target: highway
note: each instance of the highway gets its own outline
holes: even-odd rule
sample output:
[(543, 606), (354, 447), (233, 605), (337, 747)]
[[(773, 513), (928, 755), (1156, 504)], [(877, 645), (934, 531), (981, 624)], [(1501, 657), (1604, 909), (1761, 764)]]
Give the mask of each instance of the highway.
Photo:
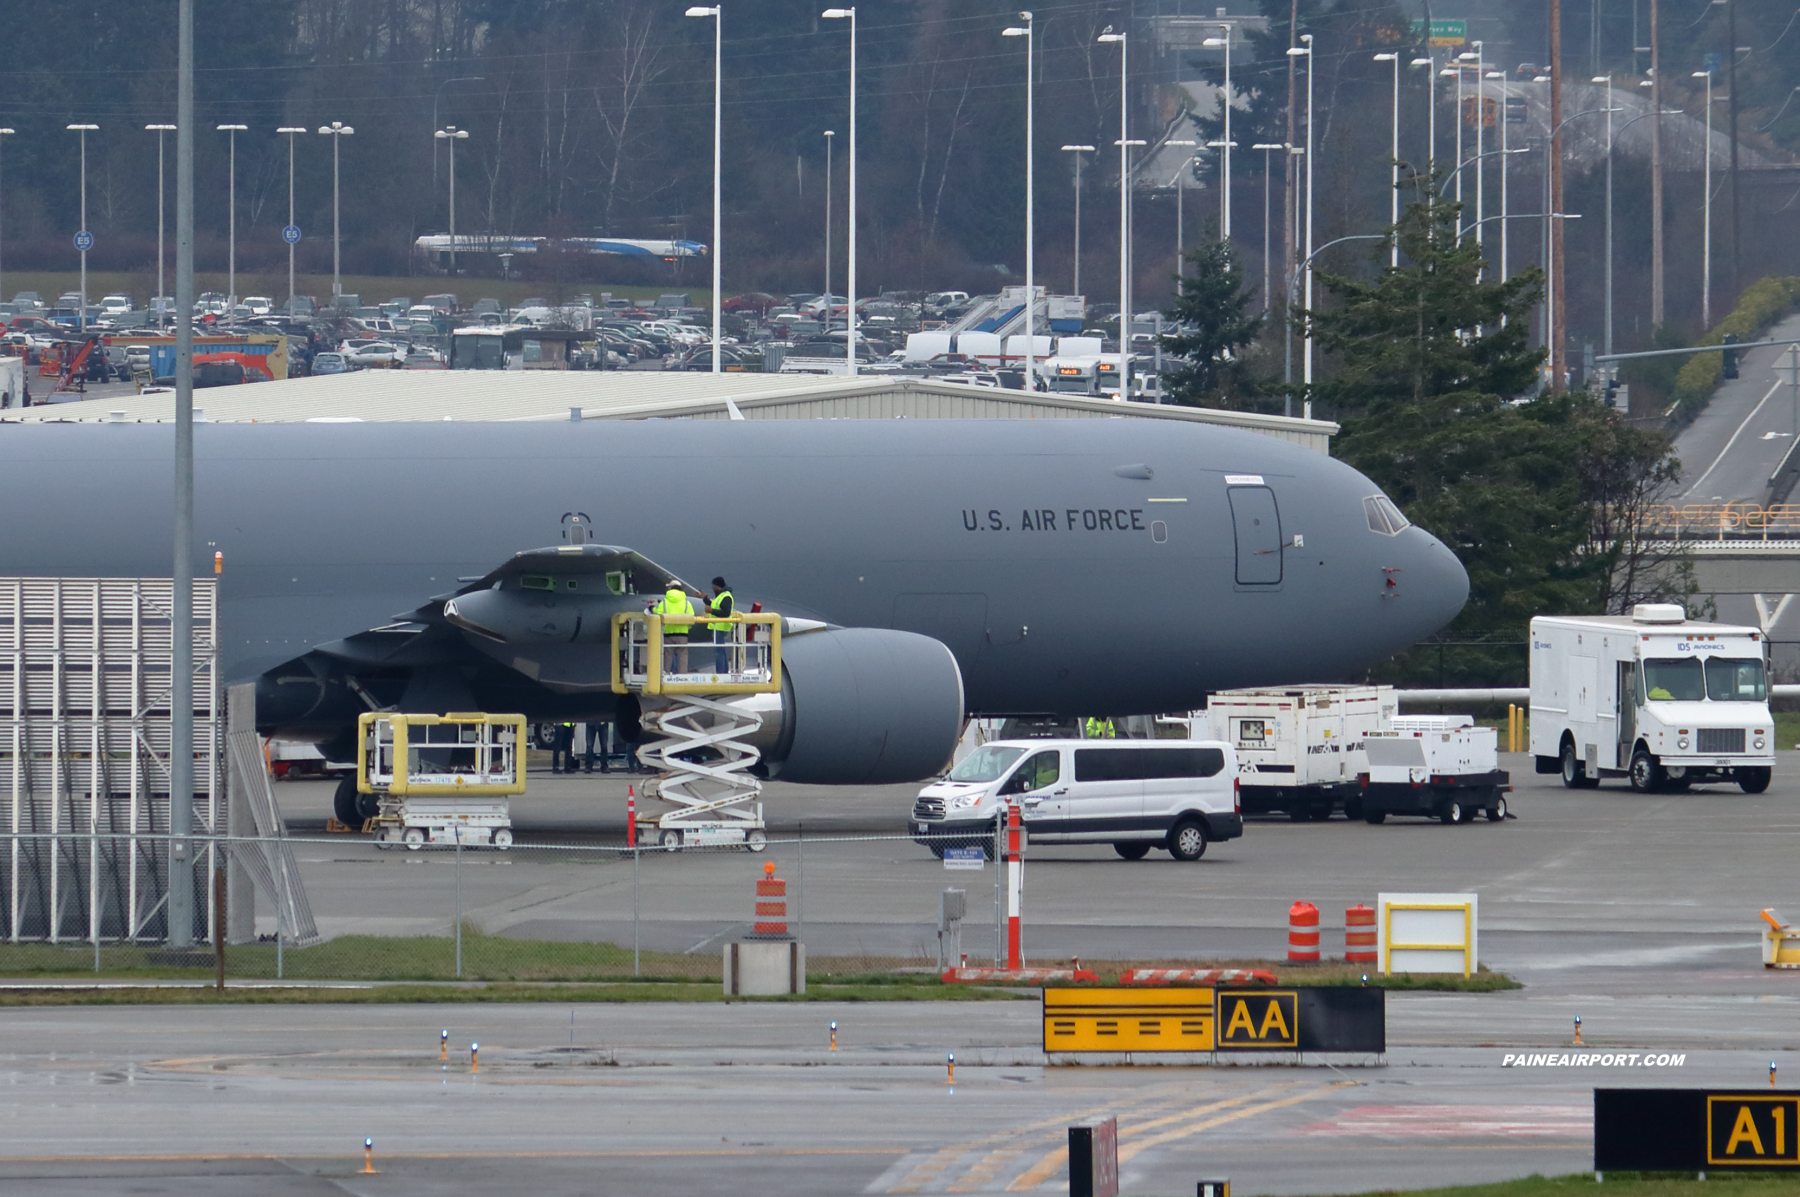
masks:
[[(1676, 438), (1676, 450), (1684, 468), (1677, 505), (1735, 502), (1764, 502), (1766, 483), (1800, 432), (1800, 413), (1795, 410), (1789, 371), (1779, 368), (1788, 360), (1786, 347), (1766, 347), (1741, 354), (1739, 379), (1723, 382), (1705, 411)], [(1800, 314), (1778, 323), (1763, 339), (1786, 340), (1800, 338)]]

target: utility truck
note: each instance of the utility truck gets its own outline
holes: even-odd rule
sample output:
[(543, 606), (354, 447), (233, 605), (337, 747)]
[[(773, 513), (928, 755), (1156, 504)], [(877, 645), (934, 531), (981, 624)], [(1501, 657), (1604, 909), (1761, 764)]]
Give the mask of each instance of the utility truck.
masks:
[(1360, 775), (1368, 769), (1363, 747), (1367, 736), (1386, 728), (1396, 713), (1396, 699), (1391, 686), (1305, 685), (1292, 687), (1222, 691), (1210, 696), (1200, 734), (1232, 744), (1237, 759), (1243, 812), (1250, 815), (1285, 811), (1293, 821), (1325, 821), (1340, 804), (1351, 818), (1359, 817)]
[(1636, 791), (1684, 790), (1693, 784), (1734, 781), (1747, 793), (1762, 793), (1770, 783), (1774, 762), (1774, 725), (1767, 701), (1766, 642), (1758, 629), (1689, 620), (1683, 607), (1673, 604), (1637, 604), (1629, 615), (1537, 617), (1530, 624), (1530, 746), (1539, 773), (1559, 773), (1566, 788), (1588, 788), (1606, 777), (1625, 777)]

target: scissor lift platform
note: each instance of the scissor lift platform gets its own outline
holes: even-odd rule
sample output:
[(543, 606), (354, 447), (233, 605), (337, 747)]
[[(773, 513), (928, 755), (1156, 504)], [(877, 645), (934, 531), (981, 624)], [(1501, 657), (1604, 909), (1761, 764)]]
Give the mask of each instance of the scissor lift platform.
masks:
[[(711, 846), (741, 846), (756, 852), (766, 841), (759, 780), (748, 772), (761, 758), (752, 740), (762, 724), (762, 714), (742, 703), (738, 696), (780, 692), (780, 617), (766, 612), (668, 622), (704, 629), (705, 641), (669, 643), (665, 637), (665, 615), (620, 613), (612, 619), (612, 691), (664, 699), (664, 704), (647, 712), (642, 725), (655, 738), (638, 749), (639, 759), (662, 771), (644, 786), (644, 795), (674, 808), (644, 819), (654, 843), (669, 850)], [(707, 624), (729, 623), (730, 637), (725, 643), (713, 643)]]
[(457, 844), (508, 849), (513, 843), (509, 798), (525, 791), (525, 718), (521, 715), (453, 713), (442, 716), (369, 711), (360, 717), (357, 786), (361, 793), (378, 795), (379, 812), (364, 825), (380, 846), (403, 846), (411, 850)]

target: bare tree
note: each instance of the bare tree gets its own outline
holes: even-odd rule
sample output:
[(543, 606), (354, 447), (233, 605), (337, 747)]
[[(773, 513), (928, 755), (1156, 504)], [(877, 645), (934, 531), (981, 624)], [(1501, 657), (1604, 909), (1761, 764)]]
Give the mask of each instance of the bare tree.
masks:
[(622, 174), (635, 140), (634, 120), (651, 84), (668, 69), (662, 55), (654, 8), (622, 6), (609, 60), (600, 72), (601, 80), (593, 89), (593, 102), (605, 134), (606, 145), (598, 152), (604, 176), (601, 188), (601, 227), (610, 234), (614, 226), (615, 210), (623, 192)]

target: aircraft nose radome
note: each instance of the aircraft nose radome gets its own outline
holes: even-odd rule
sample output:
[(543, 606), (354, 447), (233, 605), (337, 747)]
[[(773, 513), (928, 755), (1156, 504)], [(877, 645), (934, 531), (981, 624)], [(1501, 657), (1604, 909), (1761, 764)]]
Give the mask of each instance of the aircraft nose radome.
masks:
[(1410, 606), (1417, 613), (1420, 625), (1416, 634), (1422, 636), (1437, 632), (1455, 618), (1467, 601), (1470, 588), (1468, 574), (1451, 550), (1435, 537), (1416, 526), (1405, 530), (1401, 536), (1414, 542), (1403, 587)]

